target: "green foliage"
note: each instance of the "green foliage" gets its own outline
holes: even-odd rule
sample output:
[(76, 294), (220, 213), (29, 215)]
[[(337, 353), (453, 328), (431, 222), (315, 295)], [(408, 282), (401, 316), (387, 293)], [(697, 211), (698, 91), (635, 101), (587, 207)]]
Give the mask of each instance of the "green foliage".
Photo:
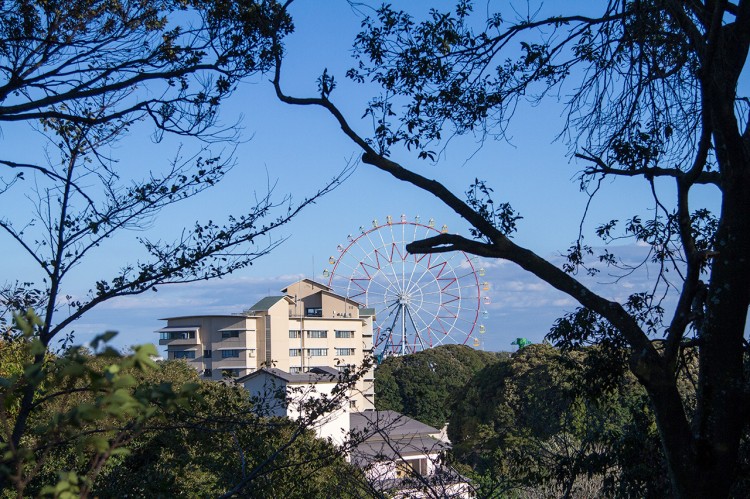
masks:
[[(337, 449), (326, 441), (318, 440), (310, 430), (287, 420), (273, 420), (255, 416), (246, 390), (233, 385), (201, 381), (194, 369), (181, 361), (154, 362), (155, 348), (151, 345), (134, 348), (132, 355), (122, 355), (105, 345), (114, 336), (109, 332), (92, 341), (93, 353), (76, 346), (58, 355), (45, 354), (32, 330), (39, 321), (32, 312), (15, 319), (25, 334), (0, 349), (0, 363), (10, 375), (3, 377), (0, 404), (3, 462), (0, 472), (19, 496), (84, 497), (93, 494), (105, 497), (175, 497), (217, 496), (226, 493), (244, 481), (239, 492), (256, 497), (328, 497), (329, 490), (337, 490), (337, 496), (348, 497), (361, 485), (361, 476), (345, 462)], [(35, 382), (37, 386), (26, 433), (17, 448), (7, 444), (19, 413), (24, 384)]]
[[(171, 412), (168, 419), (152, 427), (132, 442), (130, 452), (105, 469), (94, 491), (104, 496), (165, 497), (217, 497), (234, 488), (241, 480), (252, 477), (240, 490), (241, 496), (264, 497), (328, 497), (328, 491), (337, 489), (342, 497), (348, 497), (352, 482), (356, 481), (357, 473), (346, 464), (337, 449), (327, 442), (315, 438), (310, 430), (302, 429), (288, 420), (262, 418), (253, 414), (248, 395), (242, 388), (221, 383), (201, 382), (196, 394), (197, 398), (187, 407)], [(175, 362), (171, 369), (184, 369), (185, 363)], [(277, 455), (280, 448), (285, 450)]]
[[(268, 69), (273, 59), (272, 37), (282, 37), (291, 30), (290, 20), (279, 14), (279, 6), (276, 1), (214, 2), (187, 0), (120, 2), (85, 0), (75, 2), (14, 0), (2, 4), (0, 19), (0, 121), (16, 121), (52, 118), (71, 123), (128, 125), (140, 119), (152, 119), (158, 130), (190, 135), (203, 133), (215, 124), (217, 107), (234, 89), (240, 78)], [(96, 112), (103, 107), (108, 108), (104, 114)], [(144, 85), (156, 91), (144, 91)]]
[(593, 350), (564, 353), (548, 345), (530, 345), (521, 350), (508, 362), (490, 364), (475, 375), (463, 390), (456, 392), (448, 434), (454, 444), (453, 455), (457, 461), (470, 466), (474, 473), (482, 477), (483, 490), (535, 489), (548, 491), (552, 495), (583, 494), (619, 497), (654, 497), (668, 494), (669, 484), (653, 415), (644, 390), (639, 387), (632, 376), (623, 375), (609, 391), (597, 391), (594, 396), (586, 385), (586, 363)]
[(448, 420), (450, 398), (454, 391), (462, 388), (472, 375), (490, 363), (496, 362), (501, 358), (498, 354), (480, 351), (461, 345), (442, 345), (435, 348), (399, 357), (389, 357), (376, 368), (375, 375), (376, 409), (381, 410), (392, 410), (397, 411), (437, 428), (442, 428)]
[[(22, 496), (27, 489), (38, 493), (87, 495), (103, 466), (111, 457), (127, 453), (126, 445), (150, 424), (178, 407), (188, 406), (197, 384), (184, 384), (177, 389), (166, 383), (146, 385), (138, 384), (137, 375), (158, 369), (152, 358), (157, 353), (153, 344), (135, 348), (132, 354), (124, 356), (105, 345), (115, 334), (105, 333), (92, 342), (95, 355), (80, 347), (69, 348), (58, 356), (48, 353), (35, 331), (43, 322), (30, 310), (25, 314), (15, 316), (15, 325), (20, 334), (6, 340), (1, 351), (3, 365), (8, 367), (0, 392), (0, 450), (2, 454), (0, 476)], [(25, 428), (17, 445), (14, 441), (13, 434), (20, 426)]]

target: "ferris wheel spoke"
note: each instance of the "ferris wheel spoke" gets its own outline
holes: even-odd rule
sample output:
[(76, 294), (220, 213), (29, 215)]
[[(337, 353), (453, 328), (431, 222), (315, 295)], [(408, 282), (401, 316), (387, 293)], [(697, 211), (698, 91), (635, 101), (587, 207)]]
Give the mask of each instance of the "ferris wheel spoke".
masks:
[(474, 321), (467, 318), (463, 318), (459, 316), (457, 319), (457, 322), (460, 322), (464, 324), (464, 325), (473, 324)]
[(452, 299), (449, 302), (446, 298), (444, 294), (432, 292), (430, 293), (426, 293), (422, 295), (422, 299), (421, 303), (432, 306), (437, 307), (450, 302), (457, 301)]
[(414, 324), (414, 329), (418, 332), (421, 330), (429, 328), (431, 323), (435, 320), (436, 317), (433, 313), (428, 315), (433, 318), (429, 322), (425, 317), (426, 313), (422, 310), (415, 310), (409, 306), (409, 311), (411, 315), (413, 323), (415, 323), (414, 317), (422, 324), (418, 325)]
[(432, 260), (432, 255), (427, 255), (429, 256), (428, 261), (424, 263), (422, 275), (417, 282), (422, 282), (428, 280), (434, 282), (441, 278), (440, 277), (445, 268), (446, 262), (441, 262), (437, 260)]
[(413, 315), (408, 307), (404, 307), (408, 316), (409, 320), (413, 327), (416, 332), (415, 337), (414, 348), (416, 348), (418, 341), (424, 350), (424, 344), (418, 328), (417, 327), (414, 320)]
[(424, 268), (421, 274), (410, 284), (408, 292), (412, 293), (416, 290), (421, 290), (430, 287), (435, 287), (435, 281), (428, 269)]
[(410, 262), (411, 269), (408, 280), (404, 287), (406, 293), (412, 293), (412, 291), (415, 287), (419, 288), (419, 278), (417, 273), (418, 267), (417, 265)]
[(353, 244), (356, 244), (362, 254), (362, 258), (359, 258), (358, 265), (367, 276), (368, 278), (372, 278), (372, 275), (370, 274), (368, 269), (381, 269), (380, 258), (380, 253), (378, 250), (382, 248), (374, 245), (369, 235), (372, 230), (364, 233), (363, 235), (368, 241), (371, 246), (369, 249), (365, 249), (360, 243), (361, 237), (356, 239)]

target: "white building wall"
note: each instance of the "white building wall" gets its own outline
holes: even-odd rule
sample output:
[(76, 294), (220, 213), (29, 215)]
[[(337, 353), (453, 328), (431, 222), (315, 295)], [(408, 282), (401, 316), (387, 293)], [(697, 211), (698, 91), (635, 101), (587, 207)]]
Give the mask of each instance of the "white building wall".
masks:
[[(312, 383), (290, 383), (282, 379), (267, 373), (263, 372), (244, 381), (243, 385), (250, 394), (255, 403), (258, 414), (265, 416), (287, 417), (293, 420), (305, 420), (314, 416), (304, 406), (311, 400), (319, 400), (325, 395), (331, 400), (333, 388), (337, 385), (331, 381)], [(338, 446), (343, 444), (350, 430), (350, 422), (348, 401), (346, 397), (331, 406), (326, 413), (310, 421), (309, 427), (314, 430), (319, 438), (329, 439)]]
[(285, 381), (273, 376), (267, 375), (259, 375), (250, 378), (244, 381), (243, 385), (250, 395), (255, 405), (255, 409), (256, 413), (262, 416), (275, 417), (284, 417), (288, 416), (287, 403), (286, 399), (287, 395), (287, 384)]
[[(329, 411), (314, 420), (312, 426), (319, 438), (330, 439), (335, 445), (342, 445), (350, 430), (350, 423), (348, 398), (341, 398), (336, 404), (332, 404)], [(310, 400), (319, 400), (325, 394), (330, 402), (332, 390), (337, 384), (332, 382), (312, 384), (287, 384), (287, 393), (290, 399), (288, 414), (291, 419), (309, 418), (310, 416), (303, 408), (303, 404)]]

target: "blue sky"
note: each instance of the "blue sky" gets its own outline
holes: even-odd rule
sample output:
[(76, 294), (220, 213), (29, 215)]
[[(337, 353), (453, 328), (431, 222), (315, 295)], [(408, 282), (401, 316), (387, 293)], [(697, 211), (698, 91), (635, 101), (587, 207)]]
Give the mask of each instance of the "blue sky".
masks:
[[(79, 342), (105, 330), (118, 330), (117, 346), (156, 341), (161, 318), (178, 315), (238, 312), (303, 276), (323, 280), (322, 271), (340, 243), (376, 218), (383, 222), (387, 215), (434, 218), (438, 226), (447, 224), (450, 231), (466, 233), (466, 225), (432, 197), (365, 165), (359, 165), (351, 178), (274, 235), (287, 241), (249, 268), (220, 280), (186, 285), (160, 287), (157, 292), (107, 302), (76, 323), (74, 330)], [(323, 110), (285, 106), (276, 100), (266, 75), (242, 84), (221, 112), (224, 124), (241, 119), (244, 140), (236, 150), (237, 165), (222, 184), (187, 202), (165, 210), (146, 231), (123, 233), (77, 270), (65, 291), (74, 296), (85, 294), (95, 279), (107, 277), (124, 262), (138, 258), (135, 236), (168, 237), (199, 219), (222, 220), (228, 213), (239, 213), (272, 183), (277, 199), (289, 194), (297, 201), (310, 194), (357, 158), (358, 152)], [(435, 165), (398, 152), (393, 157), (424, 175), (438, 179), (457, 193), (463, 193), (475, 178), (485, 179), (495, 191), (495, 200), (509, 202), (523, 215), (515, 241), (555, 261), (575, 238), (586, 201), (573, 178), (582, 165), (570, 161), (565, 144), (553, 141), (562, 127), (562, 106), (552, 101), (539, 106), (525, 104), (517, 112), (509, 134), (511, 141), (487, 142), (479, 147), (479, 137), (464, 136), (453, 140)], [(288, 94), (314, 95), (316, 79), (326, 67), (340, 83), (332, 97), (362, 134), (368, 135), (369, 123), (359, 120), (367, 100), (366, 90), (347, 81), (343, 73), (353, 64), (350, 54), (351, 41), (360, 23), (344, 0), (321, 2), (300, 1), (292, 10), (297, 30), (288, 40), (285, 85)], [(575, 307), (575, 302), (509, 263), (483, 261), (491, 287), (484, 348), (512, 350), (510, 343), (519, 335), (540, 342), (555, 318)], [(124, 170), (135, 175), (164, 167), (181, 143), (172, 137), (157, 145), (149, 141), (148, 129), (136, 129), (112, 151)], [(651, 205), (649, 193), (640, 182), (621, 179), (605, 184), (592, 206), (592, 223), (617, 218), (621, 220)], [(25, 160), (42, 154), (40, 137), (26, 125), (4, 125), (0, 139), (8, 159)], [(2, 281), (24, 280), (37, 274), (25, 256), (4, 235), (0, 242), (4, 257), (0, 263)], [(589, 283), (608, 297), (616, 298), (647, 288), (648, 274), (636, 274), (616, 283), (604, 273)], [(22, 190), (0, 198), (0, 209), (10, 217), (22, 216), (30, 209)], [(643, 255), (643, 247), (621, 247), (628, 259)], [(710, 206), (715, 205), (715, 193), (706, 190), (699, 197)], [(199, 146), (192, 141), (181, 144), (187, 154)], [(671, 186), (662, 184), (663, 195), (671, 196)], [(415, 9), (435, 3), (410, 3)]]

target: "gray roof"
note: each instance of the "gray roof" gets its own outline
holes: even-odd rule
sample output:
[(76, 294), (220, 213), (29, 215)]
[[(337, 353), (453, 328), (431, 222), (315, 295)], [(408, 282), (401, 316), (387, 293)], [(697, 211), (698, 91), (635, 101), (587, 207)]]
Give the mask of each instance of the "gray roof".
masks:
[(241, 383), (253, 377), (263, 374), (267, 374), (278, 378), (290, 383), (308, 383), (331, 382), (338, 382), (340, 374), (335, 368), (327, 367), (312, 367), (307, 373), (291, 374), (278, 368), (268, 368), (264, 367), (239, 379), (236, 382)]
[(160, 320), (170, 320), (187, 319), (210, 318), (220, 317), (225, 318), (229, 317), (230, 318), (236, 318), (239, 316), (236, 314), (200, 314), (196, 315), (190, 315), (182, 316), (166, 317), (158, 319)]
[(404, 437), (385, 440), (375, 440), (369, 439), (359, 444), (351, 452), (353, 465), (354, 464), (360, 467), (365, 467), (373, 462), (385, 460), (407, 459), (413, 456), (420, 455), (431, 455), (438, 454), (443, 451), (450, 448), (450, 445), (433, 437), (416, 435), (411, 437)]
[(264, 298), (263, 298), (250, 308), (249, 309), (250, 312), (259, 311), (266, 311), (268, 310), (279, 301), (285, 299), (285, 296), (269, 296)]
[(352, 452), (352, 462), (361, 467), (365, 467), (373, 462), (384, 460), (404, 459), (414, 455), (436, 454), (451, 447), (450, 444), (442, 441), (432, 435), (440, 433), (437, 429), (394, 411), (379, 411), (370, 410), (362, 412), (350, 414), (350, 428), (361, 441)]
[(361, 308), (359, 311), (360, 316), (375, 316), (376, 314), (375, 309), (373, 308)]
[(395, 411), (388, 410), (384, 411), (367, 410), (367, 411), (350, 414), (350, 429), (366, 434), (370, 433), (372, 438), (378, 438), (378, 435), (385, 433), (390, 438), (399, 437), (403, 435), (413, 436), (416, 435), (427, 436), (439, 433), (439, 430)]

